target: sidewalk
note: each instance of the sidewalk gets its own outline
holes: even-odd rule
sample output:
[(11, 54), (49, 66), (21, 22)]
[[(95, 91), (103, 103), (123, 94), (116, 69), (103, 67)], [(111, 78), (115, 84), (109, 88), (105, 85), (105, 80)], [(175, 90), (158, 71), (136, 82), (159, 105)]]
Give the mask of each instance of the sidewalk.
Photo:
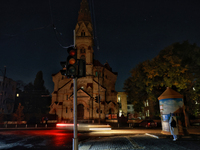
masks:
[[(80, 142), (79, 145), (79, 150), (90, 150), (88, 149), (95, 150), (123, 150), (140, 149), (144, 149), (144, 147), (139, 146), (137, 143), (132, 140), (132, 136), (133, 137), (130, 133), (129, 135), (123, 135), (107, 137), (96, 137), (92, 139), (85, 141)], [(181, 136), (178, 137), (182, 140), (192, 139), (193, 140), (200, 140), (200, 127), (196, 128), (192, 128), (188, 129), (189, 135)], [(154, 138), (160, 139), (167, 138), (172, 139), (172, 135), (165, 135), (161, 133), (144, 133), (145, 135), (150, 136)]]

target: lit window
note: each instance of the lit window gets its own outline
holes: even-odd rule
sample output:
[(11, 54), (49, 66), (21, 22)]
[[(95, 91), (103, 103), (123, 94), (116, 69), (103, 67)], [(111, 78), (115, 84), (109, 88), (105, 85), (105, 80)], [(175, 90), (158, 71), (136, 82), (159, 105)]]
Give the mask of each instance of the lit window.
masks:
[(119, 104), (121, 99), (120, 95), (119, 94), (118, 99)]
[(122, 110), (120, 110), (119, 112), (119, 116), (120, 118), (122, 114)]
[(17, 92), (16, 97), (19, 97), (19, 93), (18, 94)]
[(146, 100), (146, 106), (149, 106), (148, 100)]
[(149, 117), (149, 110), (147, 110), (146, 113), (146, 117)]

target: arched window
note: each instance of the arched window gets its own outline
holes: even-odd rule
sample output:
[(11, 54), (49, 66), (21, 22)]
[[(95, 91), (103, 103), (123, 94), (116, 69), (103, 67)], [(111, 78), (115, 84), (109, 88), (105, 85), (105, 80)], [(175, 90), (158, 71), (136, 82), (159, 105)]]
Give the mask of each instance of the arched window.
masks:
[(68, 112), (68, 108), (66, 106), (66, 114)]
[(83, 30), (82, 29), (81, 36), (85, 36), (85, 31)]
[(98, 74), (100, 78), (101, 76), (101, 72), (95, 71), (95, 76), (98, 77)]
[(85, 53), (85, 48), (83, 46), (81, 49), (81, 53)]
[(112, 114), (112, 109), (110, 107), (109, 111), (109, 114)]

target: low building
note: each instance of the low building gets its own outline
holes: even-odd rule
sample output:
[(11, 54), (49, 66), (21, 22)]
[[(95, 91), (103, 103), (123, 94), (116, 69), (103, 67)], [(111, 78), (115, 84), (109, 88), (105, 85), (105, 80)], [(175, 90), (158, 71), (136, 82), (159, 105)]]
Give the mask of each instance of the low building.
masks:
[(119, 115), (118, 113), (119, 117), (121, 117), (122, 113), (124, 116), (127, 116), (127, 94), (124, 92), (118, 92), (117, 96), (117, 100), (119, 108)]
[(156, 114), (160, 111), (157, 109), (155, 109), (158, 104), (157, 103), (159, 102), (155, 101), (151, 101), (147, 99), (147, 100), (144, 101), (143, 117), (145, 119), (152, 119), (156, 118)]

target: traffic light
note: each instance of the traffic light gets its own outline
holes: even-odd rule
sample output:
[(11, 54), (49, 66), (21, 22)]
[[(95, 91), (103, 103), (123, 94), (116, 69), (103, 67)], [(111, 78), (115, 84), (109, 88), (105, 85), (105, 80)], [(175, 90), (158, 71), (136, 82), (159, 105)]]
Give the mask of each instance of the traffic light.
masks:
[(66, 67), (66, 61), (62, 61), (61, 63), (60, 61), (61, 67), (62, 65), (63, 70), (60, 70), (61, 74), (66, 76), (67, 72)]
[(68, 54), (66, 65), (66, 76), (69, 78), (73, 78), (77, 77), (77, 71), (78, 73), (77, 66), (77, 49), (73, 47), (69, 47), (67, 50), (69, 55)]
[(82, 77), (86, 77), (86, 64), (85, 60), (81, 59), (77, 59), (77, 49), (73, 47), (69, 47), (67, 50), (68, 52), (68, 56), (66, 61), (60, 62), (61, 65), (63, 69), (59, 71), (62, 73), (60, 74), (67, 76), (69, 78)]

